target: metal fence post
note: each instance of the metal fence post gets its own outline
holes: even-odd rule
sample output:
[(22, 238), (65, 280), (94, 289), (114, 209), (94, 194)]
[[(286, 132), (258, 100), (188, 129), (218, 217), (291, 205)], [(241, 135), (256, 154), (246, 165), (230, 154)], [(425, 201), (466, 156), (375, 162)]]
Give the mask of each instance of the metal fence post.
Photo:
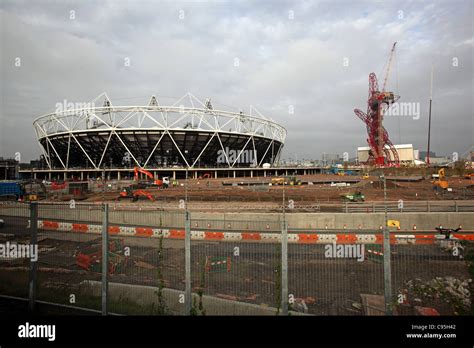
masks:
[(102, 283), (101, 289), (102, 311), (102, 315), (105, 316), (108, 314), (108, 268), (108, 251), (109, 247), (108, 238), (108, 215), (109, 210), (108, 204), (104, 203), (103, 205), (102, 238)]
[(384, 295), (385, 299), (386, 315), (392, 315), (392, 308), (391, 304), (392, 298), (392, 293), (391, 270), (391, 256), (390, 235), (390, 231), (386, 225), (383, 232), (383, 240), (384, 250), (383, 254), (384, 272)]
[(185, 246), (184, 244), (185, 250), (185, 315), (190, 315), (192, 306), (191, 281), (191, 232), (190, 223), (191, 225), (189, 213), (190, 212), (186, 211), (185, 216)]
[(386, 189), (386, 179), (384, 175), (382, 177), (383, 181), (384, 191), (384, 211), (385, 209), (384, 218), (383, 239), (383, 252), (384, 286), (384, 295), (386, 315), (392, 315), (392, 308), (391, 304), (392, 298), (392, 293), (391, 270), (391, 259), (390, 236), (390, 232), (388, 228), (388, 213), (386, 197), (387, 196)]
[[(37, 261), (33, 261), (30, 257), (29, 282), (29, 308), (32, 312), (35, 308), (35, 306), (37, 291)], [(34, 246), (37, 245), (37, 230), (38, 210), (38, 206), (37, 202), (30, 202), (30, 245)]]
[(286, 220), (282, 221), (281, 240), (281, 311), (282, 315), (288, 315), (288, 226)]

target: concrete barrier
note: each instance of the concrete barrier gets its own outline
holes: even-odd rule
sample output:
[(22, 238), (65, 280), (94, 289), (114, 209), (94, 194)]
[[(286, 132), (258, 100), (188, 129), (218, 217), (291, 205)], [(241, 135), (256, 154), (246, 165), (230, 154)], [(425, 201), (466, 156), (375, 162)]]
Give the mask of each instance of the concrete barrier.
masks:
[[(252, 213), (234, 212), (230, 213), (218, 212), (191, 212), (192, 228), (240, 230), (246, 231), (279, 231), (280, 223), (282, 217), (281, 213)], [(384, 224), (384, 213), (287, 213), (286, 217), (290, 229), (342, 229), (377, 229)], [(411, 230), (415, 224), (418, 230), (427, 230), (432, 231), (437, 226), (456, 228), (460, 225), (466, 230), (474, 230), (474, 212), (389, 212), (387, 218), (400, 221), (402, 230)], [(110, 218), (110, 224), (123, 225), (137, 225), (176, 228), (184, 228), (184, 212), (154, 211), (115, 211), (111, 210), (109, 214)], [(41, 208), (39, 212), (39, 219), (46, 219), (91, 222), (101, 222), (101, 211), (99, 206), (91, 210), (83, 207), (72, 209), (68, 207), (51, 207), (47, 209)], [(18, 216), (29, 217), (28, 209), (21, 209), (13, 207), (1, 207), (0, 216)]]
[[(277, 308), (229, 300), (211, 296), (203, 295), (202, 302), (207, 315), (248, 315), (271, 316), (277, 315)], [(108, 294), (111, 301), (130, 301), (142, 306), (147, 306), (158, 305), (158, 297), (155, 292), (159, 289), (156, 287), (109, 282), (109, 290)], [(184, 291), (165, 288), (162, 292), (164, 300), (170, 315), (186, 315), (184, 312), (185, 304), (180, 302), (180, 296), (184, 296)], [(100, 296), (101, 292), (101, 282), (97, 281), (86, 280), (80, 283), (80, 291), (93, 296)], [(307, 315), (307, 314), (291, 311), (291, 315)], [(197, 298), (199, 296), (193, 293), (193, 297)]]

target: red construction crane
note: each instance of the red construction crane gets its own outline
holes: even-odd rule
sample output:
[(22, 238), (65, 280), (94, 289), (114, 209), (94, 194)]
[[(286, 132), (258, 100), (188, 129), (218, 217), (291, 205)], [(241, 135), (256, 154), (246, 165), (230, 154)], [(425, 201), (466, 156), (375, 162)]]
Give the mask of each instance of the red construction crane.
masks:
[(399, 157), (395, 148), (390, 140), (387, 132), (383, 125), (383, 106), (388, 106), (398, 100), (400, 96), (395, 96), (393, 92), (386, 92), (385, 89), (389, 74), (394, 53), (396, 46), (396, 41), (392, 46), (381, 92), (379, 91), (378, 82), (375, 73), (369, 74), (369, 89), (367, 107), (367, 114), (358, 109), (354, 110), (355, 114), (366, 124), (367, 128), (368, 137), (367, 141), (370, 149), (367, 164), (374, 164), (378, 166), (399, 166)]

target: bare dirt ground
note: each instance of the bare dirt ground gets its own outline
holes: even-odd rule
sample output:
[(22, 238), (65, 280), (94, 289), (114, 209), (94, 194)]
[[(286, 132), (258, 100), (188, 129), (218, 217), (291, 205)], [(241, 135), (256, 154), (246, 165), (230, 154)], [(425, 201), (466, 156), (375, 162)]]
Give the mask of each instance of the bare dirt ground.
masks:
[[(304, 184), (300, 186), (268, 186), (272, 178), (263, 178), (207, 179), (203, 180), (189, 179), (186, 190), (184, 181), (179, 181), (179, 186), (162, 189), (149, 187), (145, 189), (156, 198), (155, 202), (148, 201), (145, 197), (141, 197), (140, 204), (156, 206), (166, 209), (177, 208), (179, 201), (187, 196), (191, 206), (195, 207), (201, 205), (202, 208), (215, 206), (221, 209), (237, 209), (243, 206), (273, 209), (277, 209), (282, 202), (283, 190), (287, 200), (291, 199), (297, 204), (306, 205), (310, 204), (339, 203), (344, 202), (341, 196), (359, 191), (365, 194), (365, 202), (378, 202), (383, 201), (383, 185), (377, 176), (364, 179), (354, 176), (325, 175), (297, 176), (304, 182), (314, 182), (313, 185)], [(452, 192), (435, 190), (431, 180), (425, 179), (413, 182), (387, 180), (387, 201), (397, 201), (401, 199), (405, 201), (425, 201), (474, 200), (474, 180), (458, 178), (447, 178)], [(83, 202), (121, 202), (131, 203), (131, 199), (123, 200), (118, 199), (119, 191), (89, 194)], [(344, 182), (344, 180), (361, 180), (346, 187), (336, 187), (330, 183)], [(232, 183), (239, 186), (223, 185), (223, 182)], [(262, 185), (247, 185), (259, 181)], [(317, 183), (325, 180), (328, 183)], [(71, 197), (63, 197), (64, 201)]]

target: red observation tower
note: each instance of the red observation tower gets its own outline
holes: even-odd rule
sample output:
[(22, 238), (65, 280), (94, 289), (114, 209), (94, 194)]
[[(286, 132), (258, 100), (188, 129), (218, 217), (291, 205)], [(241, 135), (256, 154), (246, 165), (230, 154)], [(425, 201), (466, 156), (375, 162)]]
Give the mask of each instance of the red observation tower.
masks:
[(354, 110), (355, 114), (366, 124), (368, 136), (367, 141), (370, 148), (369, 157), (366, 163), (378, 166), (399, 166), (399, 156), (394, 146), (390, 140), (387, 132), (383, 125), (383, 113), (384, 109), (399, 99), (399, 96), (395, 96), (393, 92), (386, 92), (385, 88), (389, 73), (396, 45), (396, 41), (392, 48), (389, 59), (383, 85), (381, 90), (379, 90), (377, 77), (374, 72), (369, 75), (369, 88), (367, 106), (367, 112), (365, 113), (358, 109)]

